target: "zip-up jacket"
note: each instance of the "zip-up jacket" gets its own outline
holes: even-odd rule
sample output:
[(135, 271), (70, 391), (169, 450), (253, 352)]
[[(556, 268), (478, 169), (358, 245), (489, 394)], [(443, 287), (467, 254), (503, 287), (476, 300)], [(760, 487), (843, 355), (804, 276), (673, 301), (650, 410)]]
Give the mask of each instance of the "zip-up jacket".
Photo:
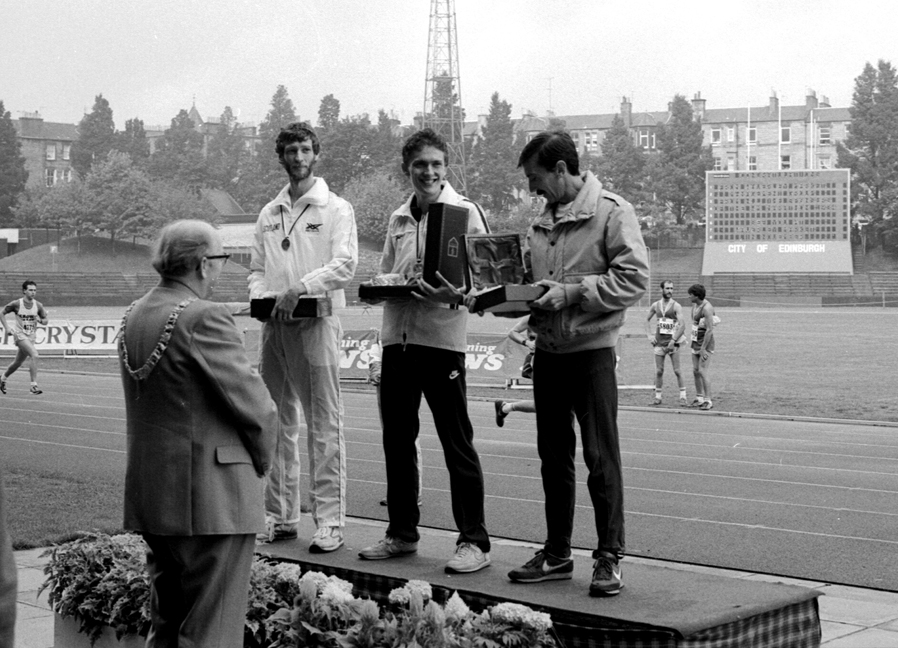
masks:
[[(304, 286), (307, 293), (313, 295), (330, 295), (334, 307), (345, 307), (344, 289), (352, 280), (358, 261), (357, 230), (352, 206), (345, 200), (330, 192), (323, 178), (317, 178), (312, 187), (292, 205), (288, 184), (277, 196), (261, 210), (256, 226), (250, 266), (249, 289), (251, 299), (258, 298), (269, 292), (280, 293), (292, 287)], [(282, 243), (286, 237), (291, 243), (287, 250), (283, 250)]]
[(590, 171), (584, 175), (585, 184), (555, 222), (551, 209), (547, 209), (532, 223), (527, 235), (524, 253), (525, 272), (529, 281), (549, 280), (565, 284), (579, 284), (579, 294), (571, 304), (556, 312), (533, 308), (530, 323), (537, 334), (536, 347), (555, 353), (568, 353), (616, 346), (620, 326), (624, 324), (626, 308), (637, 303), (647, 289), (649, 275), (646, 249), (632, 205), (619, 196), (603, 190), (600, 182)]
[[(412, 344), (461, 352), (466, 352), (466, 327), (467, 311), (464, 306), (451, 308), (447, 304), (410, 299), (406, 300), (387, 300), (384, 307), (381, 340), (382, 347), (397, 344)], [(416, 262), (423, 259), (426, 238), (427, 216), (423, 215), (420, 222), (416, 221), (410, 210), (414, 194), (404, 204), (391, 215), (381, 261), (381, 272), (414, 276)], [(489, 231), (485, 218), (476, 204), (458, 194), (448, 182), (444, 185), (437, 202), (465, 207), (468, 211), (468, 233), (485, 233)]]

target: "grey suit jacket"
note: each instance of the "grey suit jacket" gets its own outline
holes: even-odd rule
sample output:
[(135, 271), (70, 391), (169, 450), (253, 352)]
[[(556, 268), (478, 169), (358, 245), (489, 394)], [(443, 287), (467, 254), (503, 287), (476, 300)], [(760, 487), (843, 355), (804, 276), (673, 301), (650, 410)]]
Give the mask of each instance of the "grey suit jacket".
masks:
[[(127, 422), (127, 466), (125, 490), (124, 521), (126, 529), (158, 535), (182, 536), (254, 533), (264, 529), (263, 476), (269, 466), (277, 428), (276, 408), (258, 372), (250, 365), (236, 323), (223, 305), (197, 299), (181, 312), (167, 347), (152, 372), (143, 380), (132, 379), (121, 360)], [(124, 339), (131, 369), (137, 370), (147, 361), (160, 339), (166, 322), (178, 303), (194, 295), (178, 284), (164, 282), (136, 302), (127, 319)]]

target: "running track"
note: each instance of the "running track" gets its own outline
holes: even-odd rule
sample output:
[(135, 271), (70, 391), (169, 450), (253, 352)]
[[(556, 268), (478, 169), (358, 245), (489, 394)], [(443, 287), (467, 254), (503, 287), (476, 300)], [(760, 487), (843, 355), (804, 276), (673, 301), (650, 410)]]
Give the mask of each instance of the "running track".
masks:
[[(898, 429), (894, 426), (789, 421), (702, 414), (628, 410), (619, 413), (625, 473), (628, 553), (652, 558), (762, 572), (828, 582), (898, 591), (898, 508)], [(48, 468), (77, 476), (79, 480), (121, 488), (125, 461), (124, 412), (118, 377), (43, 372), (43, 397), (29, 396), (25, 379), (11, 381), (9, 395), (0, 398), (0, 457), (7, 471), (40, 473)], [(486, 479), (488, 528), (493, 536), (540, 542), (545, 536), (534, 421), (531, 415), (512, 413), (501, 430), (494, 425), (492, 402), (471, 400), (470, 409)], [(345, 418), (348, 465), (348, 515), (385, 520), (385, 509), (377, 504), (385, 490), (380, 434), (373, 393), (346, 391)], [(421, 525), (453, 529), (446, 470), (427, 406), (422, 407), (425, 491)], [(574, 545), (592, 549), (595, 539), (582, 462), (578, 458), (579, 484)]]

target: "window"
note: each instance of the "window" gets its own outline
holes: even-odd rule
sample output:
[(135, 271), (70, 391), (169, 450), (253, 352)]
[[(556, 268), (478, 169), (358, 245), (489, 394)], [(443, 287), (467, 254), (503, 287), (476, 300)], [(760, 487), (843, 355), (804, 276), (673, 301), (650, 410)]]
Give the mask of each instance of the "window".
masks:
[(818, 158), (818, 169), (832, 169), (831, 155), (819, 155)]
[(721, 142), (721, 128), (712, 128), (710, 132), (711, 132), (711, 145), (719, 145)]
[(780, 130), (780, 143), (791, 143), (791, 126), (783, 126)]
[(71, 145), (67, 144), (63, 144), (62, 151), (62, 159), (65, 160), (70, 160)]
[(722, 170), (722, 162), (721, 158), (715, 157), (714, 160), (714, 164), (713, 169), (714, 171), (718, 171)]
[(55, 143), (51, 143), (46, 145), (46, 160), (51, 161), (56, 161), (56, 147)]
[(727, 142), (730, 143), (735, 142), (735, 127), (727, 127), (726, 132), (727, 138)]
[(747, 129), (747, 141), (754, 144), (757, 140), (757, 130), (754, 126)]
[(780, 162), (780, 170), (787, 170), (791, 169), (791, 155), (782, 155)]
[(73, 169), (69, 168), (62, 171), (62, 178), (65, 182), (70, 183), (72, 180), (72, 170)]
[(47, 187), (52, 187), (55, 183), (56, 178), (55, 173), (55, 169), (51, 168), (47, 168), (45, 171), (45, 182)]
[(828, 145), (832, 143), (831, 134), (831, 126), (819, 126), (818, 131), (818, 141), (820, 145)]
[(751, 171), (756, 171), (757, 169), (757, 160), (756, 156), (750, 156), (748, 160), (748, 170)]
[(649, 148), (649, 130), (639, 130), (639, 146), (643, 148)]
[(729, 155), (727, 159), (727, 170), (730, 171), (735, 171), (736, 169), (736, 159), (734, 155)]

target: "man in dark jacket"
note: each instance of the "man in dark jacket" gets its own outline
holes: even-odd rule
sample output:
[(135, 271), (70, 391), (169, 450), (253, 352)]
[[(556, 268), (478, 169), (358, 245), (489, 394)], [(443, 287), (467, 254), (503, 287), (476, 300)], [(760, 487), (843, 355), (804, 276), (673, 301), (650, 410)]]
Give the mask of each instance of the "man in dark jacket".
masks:
[(242, 648), (248, 586), (256, 533), (265, 528), (262, 478), (269, 468), (277, 422), (275, 406), (258, 372), (250, 366), (237, 325), (225, 307), (207, 300), (228, 256), (214, 227), (201, 221), (180, 221), (163, 228), (154, 250), (153, 265), (161, 277), (159, 284), (127, 309), (122, 325), (119, 350), (127, 423), (127, 459), (124, 514), (124, 528), (142, 533), (148, 545), (147, 563), (151, 586), (151, 625), (147, 647), (206, 646)]

